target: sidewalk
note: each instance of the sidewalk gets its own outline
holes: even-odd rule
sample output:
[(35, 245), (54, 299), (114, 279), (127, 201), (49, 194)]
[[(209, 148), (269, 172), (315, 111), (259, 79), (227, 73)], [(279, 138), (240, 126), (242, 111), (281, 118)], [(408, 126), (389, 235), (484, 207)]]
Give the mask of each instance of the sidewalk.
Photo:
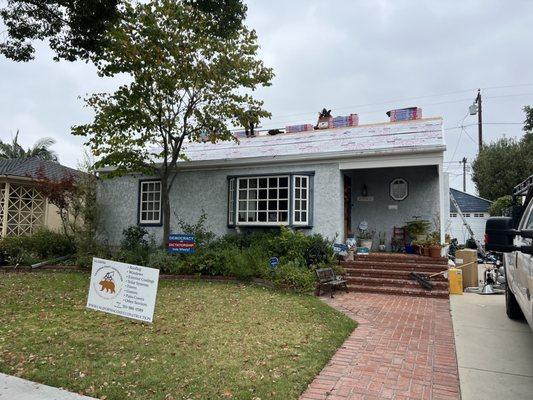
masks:
[(65, 390), (56, 388), (0, 373), (0, 400), (94, 400), (93, 398), (72, 393)]
[(323, 298), (332, 306), (356, 320), (359, 325), (320, 373), (310, 384), (299, 400), (374, 400), (383, 399), (406, 400), (460, 400), (460, 395), (453, 332), (448, 299), (403, 296), (353, 292), (346, 294), (338, 294), (335, 299)]
[(462, 295), (450, 297), (451, 307), (458, 361), (461, 391), (463, 400), (476, 400), (499, 399), (528, 400), (533, 398), (533, 333), (527, 323), (508, 319), (505, 310), (505, 295), (480, 295), (472, 293), (466, 293)]

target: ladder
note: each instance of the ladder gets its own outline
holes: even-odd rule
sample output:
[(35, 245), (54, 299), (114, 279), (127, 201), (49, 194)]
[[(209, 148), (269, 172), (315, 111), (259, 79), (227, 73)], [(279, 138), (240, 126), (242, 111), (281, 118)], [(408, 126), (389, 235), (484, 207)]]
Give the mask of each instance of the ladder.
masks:
[(452, 203), (455, 207), (457, 211), (463, 222), (463, 224), (466, 228), (469, 233), (470, 237), (473, 239), (476, 244), (477, 249), (480, 254), (481, 254), (484, 258), (486, 254), (484, 249), (480, 242), (476, 239), (473, 231), (464, 216), (456, 200), (450, 190), (450, 199)]

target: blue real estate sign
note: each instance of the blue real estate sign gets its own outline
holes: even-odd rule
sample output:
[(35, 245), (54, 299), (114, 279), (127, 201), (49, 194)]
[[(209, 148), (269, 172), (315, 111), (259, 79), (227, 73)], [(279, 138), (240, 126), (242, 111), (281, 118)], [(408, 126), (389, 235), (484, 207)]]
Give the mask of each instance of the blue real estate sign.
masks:
[(168, 242), (168, 251), (171, 253), (183, 253), (187, 254), (194, 253), (195, 249), (195, 236), (188, 234), (170, 234)]

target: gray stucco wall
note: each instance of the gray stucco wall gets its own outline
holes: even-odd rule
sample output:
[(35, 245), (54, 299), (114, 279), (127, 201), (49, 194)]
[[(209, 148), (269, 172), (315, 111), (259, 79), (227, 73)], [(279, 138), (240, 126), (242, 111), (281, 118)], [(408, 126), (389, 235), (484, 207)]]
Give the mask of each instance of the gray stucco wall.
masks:
[[(342, 234), (343, 224), (342, 175), (337, 162), (332, 164), (276, 165), (257, 168), (244, 167), (228, 169), (185, 171), (179, 172), (171, 192), (171, 231), (179, 233), (178, 220), (182, 220), (189, 223), (196, 223), (203, 210), (207, 215), (207, 228), (218, 235), (223, 235), (235, 230), (227, 227), (227, 177), (232, 175), (273, 174), (292, 172), (314, 171), (313, 228), (304, 230), (311, 233), (320, 233), (330, 238)], [(139, 180), (149, 178), (141, 175), (129, 175), (118, 178), (99, 180), (97, 197), (101, 218), (102, 235), (113, 247), (121, 242), (122, 230), (137, 223)], [(162, 239), (162, 227), (147, 227), (148, 231), (158, 241)]]
[[(387, 249), (390, 249), (390, 243), (394, 225), (398, 227), (405, 225), (406, 221), (411, 220), (416, 216), (426, 219), (432, 222), (438, 218), (439, 210), (439, 182), (437, 165), (416, 167), (365, 169), (345, 171), (346, 175), (350, 176), (352, 180), (352, 232), (357, 233), (358, 224), (362, 221), (367, 221), (370, 229), (376, 232), (373, 246), (377, 249), (378, 241), (378, 232), (386, 232)], [(391, 181), (396, 178), (403, 178), (407, 180), (409, 189), (408, 197), (401, 201), (394, 201), (389, 194), (389, 186)], [(357, 201), (357, 197), (361, 195), (362, 185), (367, 185), (368, 196), (373, 196), (374, 200), (370, 202)], [(397, 206), (396, 210), (388, 206)], [(435, 229), (432, 223), (431, 229)]]

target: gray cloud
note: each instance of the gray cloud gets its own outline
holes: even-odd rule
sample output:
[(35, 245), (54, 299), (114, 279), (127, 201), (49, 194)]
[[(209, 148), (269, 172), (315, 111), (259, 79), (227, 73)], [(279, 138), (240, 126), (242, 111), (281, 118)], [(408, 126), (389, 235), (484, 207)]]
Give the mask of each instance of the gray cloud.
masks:
[[(273, 114), (272, 120), (262, 121), (265, 127), (283, 126), (290, 123), (315, 123), (317, 111), (325, 106), (332, 108), (336, 116), (358, 111), (361, 123), (386, 121), (385, 111), (396, 107), (420, 105), (425, 116), (442, 116), (446, 127), (456, 126), (465, 116), (479, 86), (484, 89), (484, 122), (522, 122), (524, 118), (521, 107), (533, 103), (533, 85), (496, 88), (500, 86), (533, 84), (531, 69), (533, 58), (527, 47), (533, 38), (533, 3), (526, 1), (498, 1), (494, 0), (460, 1), (263, 1), (249, 1), (248, 24), (258, 31), (262, 57), (268, 65), (274, 67), (276, 76), (271, 87), (259, 90), (258, 94)], [(51, 136), (59, 142), (55, 147), (63, 163), (74, 167), (81, 156), (83, 140), (70, 135), (70, 126), (90, 120), (91, 115), (78, 96), (115, 87), (117, 82), (98, 79), (93, 66), (82, 63), (52, 62), (50, 50), (41, 45), (35, 61), (25, 64), (0, 59), (0, 137), (5, 141), (20, 128), (23, 144), (29, 147), (38, 137)], [(472, 161), (477, 151), (477, 126), (467, 126), (465, 135), (458, 129), (446, 130), (447, 159), (458, 160), (465, 156)], [(501, 136), (516, 137), (521, 136), (521, 125), (484, 125), (484, 140), (489, 141)], [(458, 162), (450, 166), (452, 186), (460, 188), (462, 180)], [(477, 117), (467, 116), (465, 124), (474, 124)], [(391, 100), (414, 98), (418, 99), (400, 101)], [(473, 185), (469, 182), (468, 190), (473, 191)]]

